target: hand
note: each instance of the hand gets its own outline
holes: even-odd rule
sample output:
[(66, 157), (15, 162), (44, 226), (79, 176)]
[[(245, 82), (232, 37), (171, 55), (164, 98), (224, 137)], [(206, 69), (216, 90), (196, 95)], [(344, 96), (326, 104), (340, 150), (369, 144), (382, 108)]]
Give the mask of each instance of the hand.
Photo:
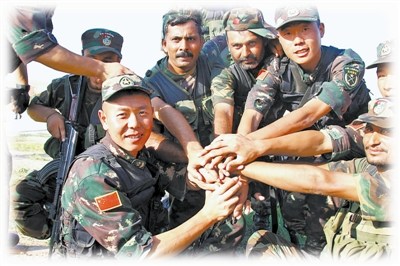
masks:
[(215, 170), (211, 170), (204, 168), (200, 168), (199, 171), (203, 177), (202, 179), (199, 179), (195, 177), (189, 173), (188, 174), (187, 179), (188, 177), (188, 183), (192, 189), (198, 189), (209, 190), (213, 191), (220, 186), (220, 181), (219, 183), (218, 175)]
[(104, 71), (102, 77), (95, 81), (101, 83), (105, 80), (115, 76), (126, 74), (135, 74), (133, 71), (128, 68), (117, 62), (114, 62), (110, 63), (104, 63)]
[(10, 97), (11, 109), (15, 114), (19, 114), (19, 116), (16, 116), (16, 119), (21, 117), (20, 114), (21, 114), (26, 110), (29, 105), (30, 96), (29, 93), (29, 85), (27, 89), (23, 88), (19, 88), (11, 89), (9, 93), (10, 93)]
[(47, 117), (47, 129), (50, 134), (55, 138), (61, 140), (59, 141), (64, 141), (66, 136), (65, 130), (65, 126), (64, 117), (59, 113), (55, 111)]
[(217, 137), (210, 145), (206, 146), (201, 154), (203, 161), (210, 162), (214, 163), (213, 158), (220, 156), (232, 156), (237, 155), (234, 159), (230, 158), (227, 163), (223, 163), (223, 168), (229, 171), (243, 168), (243, 165), (255, 160), (258, 156), (253, 141), (246, 137), (242, 135), (238, 134), (224, 134)]
[(226, 179), (226, 181), (214, 191), (206, 191), (206, 198), (205, 203), (201, 211), (204, 215), (212, 219), (217, 222), (221, 221), (230, 215), (234, 210), (239, 202), (239, 198), (238, 193), (242, 186), (242, 184), (237, 177), (233, 178)]

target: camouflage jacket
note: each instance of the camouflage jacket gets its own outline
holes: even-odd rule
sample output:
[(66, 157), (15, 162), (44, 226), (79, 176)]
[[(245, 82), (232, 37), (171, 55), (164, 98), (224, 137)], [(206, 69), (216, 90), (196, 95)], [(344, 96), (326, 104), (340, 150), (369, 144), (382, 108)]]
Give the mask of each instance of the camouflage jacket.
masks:
[(393, 235), (393, 230), (392, 223), (394, 218), (390, 211), (391, 209), (391, 182), (390, 176), (393, 172), (389, 170), (379, 173), (376, 167), (368, 163), (366, 157), (347, 161), (336, 162), (329, 164), (331, 170), (349, 173), (353, 173), (354, 179), (359, 200), (359, 202), (344, 201), (344, 203), (337, 213), (328, 220), (324, 227), (327, 243), (321, 255), (322, 259), (328, 258), (337, 260), (350, 259), (359, 261), (362, 260), (368, 261), (386, 257), (391, 255), (392, 251), (391, 238)]
[(8, 40), (12, 45), (16, 53), (24, 64), (27, 64), (32, 61), (37, 57), (43, 54), (58, 44), (56, 39), (52, 32), (53, 28), (52, 19), (54, 12), (54, 8), (49, 8), (29, 6), (20, 6), (12, 9), (9, 13), (9, 18), (10, 28), (8, 31)]
[(364, 127), (364, 124), (356, 125), (352, 123), (344, 127), (334, 125), (330, 125), (320, 131), (326, 134), (330, 137), (333, 147), (332, 153), (322, 155), (327, 159), (331, 161), (346, 160), (352, 160), (350, 159), (365, 157), (365, 152), (363, 142), (363, 136), (362, 131)]
[(355, 119), (361, 114), (367, 112), (368, 102), (370, 100), (369, 91), (366, 87), (363, 77), (365, 69), (365, 65), (360, 56), (350, 49), (343, 50), (330, 46), (331, 47), (322, 46), (322, 56), (320, 61), (313, 73), (304, 73), (302, 68), (286, 57), (281, 58), (277, 58), (271, 62), (265, 70), (263, 74), (258, 76), (257, 82), (249, 93), (246, 103), (246, 109), (253, 109), (264, 115), (270, 110), (274, 102), (279, 102), (285, 110), (292, 111), (300, 107), (311, 98), (316, 97), (331, 107), (332, 111), (329, 115), (334, 121), (324, 121), (322, 125), (337, 124), (344, 125), (348, 124)]
[[(107, 134), (100, 145), (104, 145), (113, 155), (131, 165), (130, 173), (137, 178), (121, 178), (114, 169), (102, 159), (96, 159), (86, 156), (75, 161), (72, 166), (62, 192), (61, 204), (63, 209), (62, 220), (62, 242), (66, 246), (67, 252), (71, 257), (81, 255), (83, 249), (97, 244), (97, 250), (102, 250), (101, 254), (124, 257), (140, 257), (145, 256), (152, 246), (152, 234), (146, 227), (149, 221), (147, 216), (150, 210), (149, 202), (152, 197), (158, 183), (157, 177), (152, 176), (147, 166), (147, 160), (151, 158), (149, 153), (143, 150), (138, 154), (138, 158), (133, 158), (115, 144)], [(83, 239), (89, 239), (84, 244), (81, 238), (84, 234), (88, 235)]]

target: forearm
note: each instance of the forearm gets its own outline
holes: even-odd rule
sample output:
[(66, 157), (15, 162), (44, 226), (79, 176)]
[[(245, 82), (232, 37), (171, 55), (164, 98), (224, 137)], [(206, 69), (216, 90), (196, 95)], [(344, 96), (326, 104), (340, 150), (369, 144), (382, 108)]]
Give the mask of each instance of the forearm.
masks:
[(254, 110), (250, 109), (246, 109), (243, 114), (238, 127), (237, 133), (241, 134), (245, 136), (250, 133), (255, 131), (258, 127), (260, 123), (262, 118), (262, 114)]
[(322, 117), (326, 115), (331, 111), (330, 106), (315, 98), (308, 102), (302, 107), (293, 111), (270, 124), (258, 130), (247, 135), (250, 139), (262, 139), (273, 138), (281, 136), (300, 131), (306, 129), (310, 127), (317, 121)]
[(319, 167), (310, 165), (300, 164), (269, 163), (263, 162), (254, 162), (245, 166), (245, 167), (240, 173), (246, 177), (284, 190), (302, 193), (311, 194), (326, 195), (344, 198), (349, 200), (358, 201), (358, 197), (355, 182), (353, 176), (346, 173), (336, 172), (329, 171), (325, 169), (326, 165), (322, 165)]
[(171, 134), (176, 138), (177, 138), (185, 152), (186, 155), (190, 154), (193, 151), (202, 150), (202, 147), (198, 141), (192, 129), (187, 121), (181, 113), (172, 107), (167, 105), (161, 109), (156, 112), (156, 118), (161, 121)]
[(28, 114), (34, 121), (39, 122), (47, 122), (47, 118), (55, 113), (58, 113), (58, 111), (53, 108), (37, 104), (32, 104), (27, 108), (27, 112)]
[(156, 157), (164, 161), (168, 162), (183, 163), (187, 163), (188, 161), (187, 157), (184, 151), (180, 145), (168, 139), (164, 136), (158, 133), (152, 132), (152, 133), (146, 143), (146, 148), (150, 150), (154, 151)]
[(93, 59), (88, 57), (84, 57), (74, 53), (59, 45), (57, 45), (51, 49), (47, 52), (37, 57), (35, 60), (47, 66), (56, 70), (68, 73), (72, 73), (78, 75), (94, 77), (103, 78), (103, 74), (105, 71), (104, 63), (98, 60)]
[(194, 216), (184, 223), (173, 229), (153, 237), (153, 246), (150, 253), (150, 257), (173, 256), (178, 254), (188, 247), (190, 244), (200, 237), (203, 232), (204, 232), (216, 222), (209, 217), (202, 209)]
[(332, 152), (333, 148), (332, 143), (330, 137), (326, 135), (319, 131), (313, 130), (307, 130), (286, 135), (270, 139), (254, 140), (254, 147), (259, 157), (267, 155), (275, 155), (298, 156), (304, 157), (318, 155)]
[(221, 104), (217, 104), (214, 108), (214, 131), (215, 137), (216, 137), (222, 134), (232, 133), (233, 127), (233, 106), (229, 105), (225, 103), (219, 103)]

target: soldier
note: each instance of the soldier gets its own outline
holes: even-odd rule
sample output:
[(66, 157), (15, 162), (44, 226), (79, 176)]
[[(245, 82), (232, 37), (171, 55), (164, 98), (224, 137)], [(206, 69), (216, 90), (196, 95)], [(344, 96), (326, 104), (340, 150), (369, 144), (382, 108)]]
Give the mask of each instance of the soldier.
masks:
[[(253, 8), (236, 8), (227, 12), (224, 18), (223, 24), (226, 32), (226, 40), (229, 51), (234, 64), (228, 68), (223, 69), (222, 72), (213, 79), (211, 85), (212, 98), (214, 109), (214, 134), (217, 136), (221, 134), (232, 133), (236, 133), (238, 125), (244, 110), (244, 105), (249, 91), (256, 82), (256, 79), (264, 65), (268, 65), (268, 62), (273, 56), (268, 47), (273, 40), (277, 38), (277, 33), (274, 28), (264, 21), (263, 15), (260, 10)], [(257, 230), (261, 228), (268, 228), (269, 222), (270, 207), (264, 207), (269, 205), (268, 195), (263, 192), (265, 199), (258, 201), (253, 200), (252, 208), (258, 210), (253, 217), (253, 227)], [(250, 182), (250, 188), (257, 186), (256, 182)]]
[(54, 69), (68, 73), (96, 77), (101, 81), (109, 77), (120, 74), (128, 74), (133, 72), (117, 62), (109, 64), (91, 58), (78, 55), (70, 51), (58, 44), (57, 40), (52, 33), (53, 29), (52, 19), (55, 7), (36, 7), (28, 5), (29, 6), (14, 6), (9, 14), (9, 29), (7, 33), (7, 37), (10, 50), (10, 61), (9, 72), (15, 71), (18, 78), (16, 88), (11, 90), (11, 97), (14, 98), (14, 103), (20, 106), (13, 107), (16, 112), (21, 113), (25, 111), (29, 103), (29, 87), (28, 72), (25, 66), (32, 61), (36, 61)]
[[(212, 170), (201, 168), (197, 155), (202, 150), (204, 146), (209, 144), (213, 136), (213, 115), (210, 86), (214, 68), (223, 68), (218, 54), (207, 54), (202, 51), (204, 41), (202, 37), (202, 17), (200, 12), (196, 10), (172, 10), (163, 15), (162, 36), (162, 48), (166, 56), (157, 62), (155, 66), (147, 72), (143, 82), (155, 91), (152, 95), (152, 104), (155, 110), (154, 117), (161, 122), (161, 132), (170, 139), (181, 144), (188, 158), (188, 163), (180, 166), (188, 170), (187, 174), (195, 176), (200, 180)], [(239, 243), (244, 232), (244, 219), (242, 218), (234, 224), (227, 220), (217, 225), (207, 233), (208, 237), (202, 237), (197, 245), (203, 243), (205, 248), (210, 245), (209, 249), (216, 251), (231, 251)], [(204, 203), (204, 190), (186, 192), (185, 198), (171, 197), (170, 210), (170, 226), (173, 228), (183, 223), (199, 211)], [(215, 240), (204, 241), (204, 238)]]
[[(320, 22), (319, 14), (316, 7), (291, 5), (281, 8), (277, 8), (275, 12), (275, 21), (279, 36), (279, 40), (285, 54), (282, 58), (277, 58), (270, 63), (263, 75), (259, 75), (257, 82), (249, 93), (246, 102), (245, 109), (237, 132), (248, 136), (252, 139), (266, 139), (280, 136), (312, 127), (319, 129), (326, 125), (334, 124), (344, 126), (352, 121), (367, 110), (367, 104), (370, 99), (369, 92), (363, 79), (364, 69), (364, 61), (351, 49), (341, 49), (321, 45), (321, 40), (325, 32), (324, 24)], [(322, 249), (325, 244), (325, 238), (322, 229), (322, 224), (335, 210), (335, 206), (330, 203), (325, 196), (311, 195), (284, 192), (280, 204), (284, 219), (292, 236), (299, 234), (306, 235), (305, 249), (317, 255)], [(264, 116), (284, 112), (288, 113), (269, 125), (256, 130)], [(307, 158), (306, 160), (315, 160), (315, 158)]]
[(150, 154), (143, 148), (151, 133), (153, 122), (153, 111), (150, 98), (151, 90), (143, 85), (141, 79), (135, 75), (123, 75), (106, 80), (103, 84), (102, 95), (103, 103), (98, 115), (107, 135), (98, 143), (77, 157), (72, 166), (62, 192), (62, 231), (58, 251), (68, 257), (104, 257), (108, 256), (119, 257), (150, 258), (177, 255), (185, 249), (213, 224), (227, 217), (234, 209), (238, 201), (236, 194), (241, 185), (236, 178), (228, 181), (214, 191), (207, 193), (205, 204), (200, 212), (177, 228), (161, 233), (156, 229), (158, 215), (152, 206), (160, 205), (158, 192), (162, 192), (167, 181), (162, 179), (166, 176), (155, 176), (150, 163)]
[[(365, 124), (363, 141), (366, 157), (354, 159), (350, 161), (333, 162), (319, 167), (303, 164), (292, 165), (275, 163), (255, 162), (246, 165), (244, 169), (239, 172), (243, 175), (282, 189), (304, 193), (328, 195), (342, 198), (346, 200), (336, 214), (329, 219), (324, 228), (327, 244), (321, 254), (320, 258), (337, 260), (368, 261), (384, 258), (390, 258), (393, 247), (391, 243), (393, 216), (390, 211), (392, 180), (394, 162), (393, 155), (394, 105), (388, 98), (379, 98), (370, 102), (368, 113), (360, 115), (356, 122)], [(265, 230), (261, 230), (253, 234), (249, 239), (246, 249), (246, 255), (253, 257), (305, 258), (309, 257), (304, 251), (300, 250), (284, 239)]]
[[(55, 79), (48, 85), (47, 90), (32, 99), (27, 111), (31, 118), (38, 122), (46, 122), (48, 130), (51, 136), (44, 145), (44, 150), (54, 160), (38, 171), (34, 171), (16, 184), (13, 202), (14, 217), (18, 230), (25, 235), (40, 239), (45, 239), (49, 237), (52, 224), (49, 219), (46, 204), (53, 199), (55, 175), (59, 166), (60, 149), (61, 143), (66, 137), (65, 122), (70, 119), (70, 109), (75, 106), (79, 106), (76, 124), (78, 133), (75, 154), (79, 154), (99, 141), (105, 134), (97, 114), (101, 106), (101, 90), (102, 82), (96, 78), (74, 75), (67, 75)], [(123, 37), (118, 33), (108, 29), (94, 28), (86, 31), (81, 35), (82, 47), (82, 56), (92, 58), (107, 63), (120, 62), (122, 58)], [(165, 139), (160, 136), (152, 134), (151, 143), (145, 145), (157, 145)], [(79, 91), (79, 99), (73, 104), (74, 95)], [(45, 174), (49, 167), (54, 170)], [(171, 143), (169, 145), (177, 146)]]
[[(214, 140), (213, 143), (205, 148), (204, 161), (210, 161), (213, 157), (226, 156), (230, 154), (235, 154), (235, 159), (223, 166), (229, 171), (255, 160), (258, 157), (269, 155), (307, 156), (322, 155), (331, 161), (342, 160), (347, 160), (355, 158), (365, 157), (364, 148), (362, 142), (362, 134), (363, 126), (351, 123), (344, 128), (336, 125), (331, 125), (319, 131), (313, 130), (307, 130), (286, 135), (277, 138), (252, 140), (246, 137), (239, 135), (222, 135)], [(370, 69), (376, 68), (378, 89), (383, 97), (395, 97), (394, 82), (395, 78), (395, 46), (393, 41), (386, 41), (379, 44), (377, 48), (377, 59), (365, 68)]]

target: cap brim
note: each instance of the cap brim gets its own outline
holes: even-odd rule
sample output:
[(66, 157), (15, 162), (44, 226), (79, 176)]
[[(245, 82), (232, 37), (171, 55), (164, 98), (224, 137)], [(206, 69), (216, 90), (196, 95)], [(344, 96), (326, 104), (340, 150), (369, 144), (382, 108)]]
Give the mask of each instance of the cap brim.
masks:
[(91, 47), (86, 49), (84, 49), (88, 51), (90, 55), (95, 55), (106, 52), (112, 52), (116, 54), (121, 58), (122, 58), (122, 54), (116, 49), (111, 47), (97, 46), (93, 47)]
[(390, 58), (383, 58), (379, 59), (375, 61), (371, 64), (366, 67), (366, 69), (369, 69), (374, 68), (381, 64), (390, 63), (395, 63), (393, 62), (395, 61)]
[(379, 117), (375, 116), (371, 116), (367, 114), (362, 114), (364, 115), (360, 115), (357, 119), (353, 121), (354, 124), (367, 123), (369, 123), (377, 126), (383, 128), (392, 128), (394, 127), (393, 122), (391, 118)]
[(294, 17), (291, 19), (289, 19), (280, 24), (276, 25), (276, 29), (282, 28), (284, 26), (290, 23), (295, 22), (314, 22), (318, 21), (318, 18), (310, 18)]
[(258, 28), (256, 29), (248, 29), (248, 31), (252, 32), (264, 38), (272, 39), (276, 39), (277, 37), (277, 33), (275, 29), (271, 28), (270, 29), (264, 28)]

